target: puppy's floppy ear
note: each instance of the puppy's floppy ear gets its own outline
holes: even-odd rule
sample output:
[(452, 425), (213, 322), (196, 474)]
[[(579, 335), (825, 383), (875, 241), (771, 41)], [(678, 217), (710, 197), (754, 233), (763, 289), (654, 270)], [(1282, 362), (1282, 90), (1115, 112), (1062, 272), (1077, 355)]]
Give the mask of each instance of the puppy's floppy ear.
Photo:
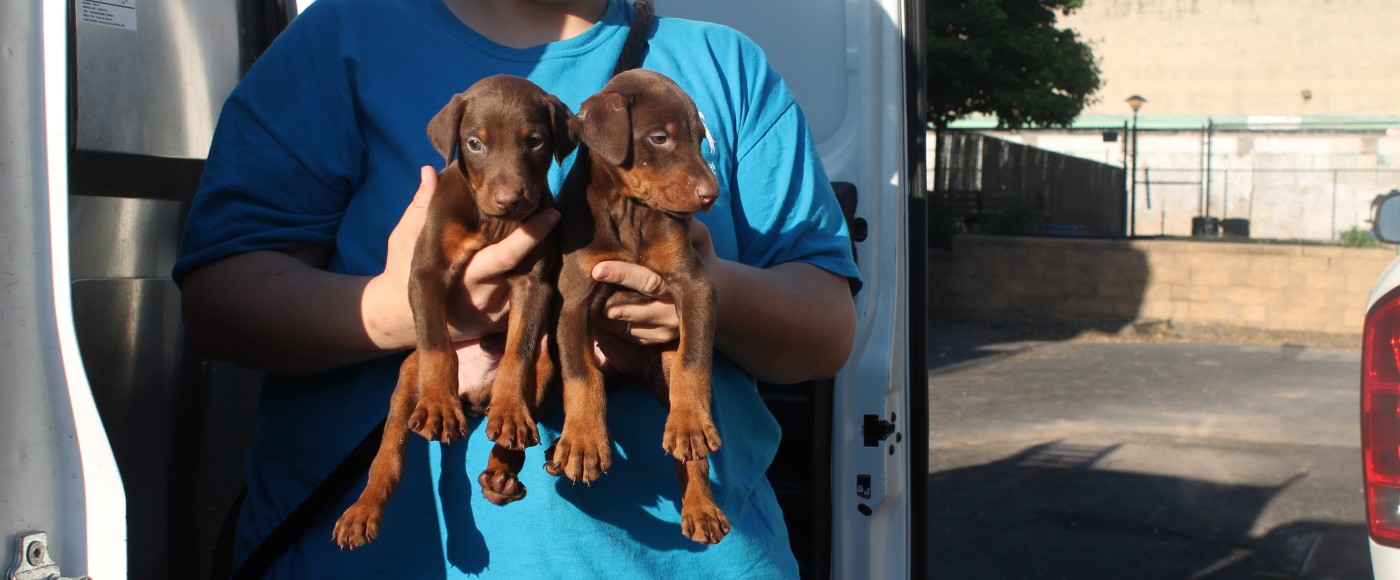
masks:
[(430, 121), (427, 128), (427, 133), (431, 143), (450, 165), (454, 154), (459, 144), (460, 125), (465, 109), (466, 93), (461, 93), (454, 96)]
[(603, 92), (595, 95), (584, 101), (577, 116), (569, 122), (577, 133), (579, 141), (613, 165), (621, 165), (630, 157), (632, 136), (630, 117), (630, 98), (622, 94), (613, 92)]
[(551, 128), (553, 152), (556, 161), (561, 162), (575, 149), (578, 137), (574, 130), (574, 125), (570, 122), (573, 115), (572, 111), (561, 101), (555, 96), (551, 94), (545, 94), (545, 100), (551, 115)]

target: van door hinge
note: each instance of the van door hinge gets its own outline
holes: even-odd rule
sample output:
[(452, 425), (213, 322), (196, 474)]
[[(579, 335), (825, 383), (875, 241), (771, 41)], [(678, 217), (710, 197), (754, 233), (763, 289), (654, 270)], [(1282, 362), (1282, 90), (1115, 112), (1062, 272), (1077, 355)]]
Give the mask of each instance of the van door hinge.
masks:
[(15, 564), (11, 569), (8, 576), (8, 580), (92, 580), (87, 576), (72, 578), (62, 577), (58, 566), (51, 558), (48, 547), (48, 533), (40, 531), (23, 534), (17, 537), (17, 555)]

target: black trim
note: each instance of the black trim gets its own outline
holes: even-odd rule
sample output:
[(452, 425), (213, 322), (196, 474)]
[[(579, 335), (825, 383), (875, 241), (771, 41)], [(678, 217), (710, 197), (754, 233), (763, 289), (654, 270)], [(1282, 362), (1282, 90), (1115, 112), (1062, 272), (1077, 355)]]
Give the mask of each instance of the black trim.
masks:
[(907, 152), (908, 270), (909, 281), (907, 337), (909, 366), (907, 379), (908, 423), (905, 432), (909, 456), (910, 530), (909, 577), (914, 580), (927, 579), (928, 513), (927, 483), (929, 422), (927, 345), (928, 311), (927, 272), (927, 229), (928, 225), (925, 151), (926, 147), (927, 101), (925, 36), (926, 32), (925, 0), (904, 0), (905, 30), (904, 36), (906, 79)]
[(800, 577), (806, 579), (829, 578), (831, 566), (832, 492), (831, 486), (832, 434), (834, 380), (829, 379), (789, 385), (759, 383), (758, 390), (765, 404), (782, 428), (782, 436), (774, 458), (766, 473), (783, 514), (791, 548), (798, 565)]
[(205, 163), (204, 159), (187, 159), (87, 150), (72, 150), (69, 159), (70, 195), (155, 199), (188, 202), (196, 191)]

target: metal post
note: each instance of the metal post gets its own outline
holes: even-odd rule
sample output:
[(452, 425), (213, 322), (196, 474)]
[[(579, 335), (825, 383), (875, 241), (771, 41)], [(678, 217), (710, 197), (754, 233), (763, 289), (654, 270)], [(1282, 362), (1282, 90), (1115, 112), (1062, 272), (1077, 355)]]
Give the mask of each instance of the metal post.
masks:
[[(1129, 148), (1131, 135), (1129, 121), (1124, 120), (1122, 126), (1121, 138), (1122, 160), (1124, 169), (1123, 182), (1120, 184), (1123, 189), (1123, 194), (1125, 198), (1129, 198), (1131, 174), (1129, 170), (1130, 160), (1130, 152)], [(1131, 199), (1124, 199), (1125, 205), (1122, 209), (1124, 220), (1124, 230), (1125, 236), (1129, 230), (1128, 224), (1131, 220), (1129, 207), (1131, 204)]]
[(1133, 114), (1132, 125), (1130, 137), (1132, 153), (1131, 155), (1130, 202), (1130, 212), (1129, 237), (1135, 237), (1136, 221), (1136, 197), (1138, 145), (1137, 143), (1138, 123), (1138, 112), (1135, 107)]
[[(1205, 160), (1205, 172), (1203, 217), (1209, 218), (1211, 213), (1210, 205), (1211, 201), (1212, 177), (1213, 139), (1213, 118), (1208, 118), (1206, 137)], [(1227, 217), (1222, 214), (1222, 218)]]

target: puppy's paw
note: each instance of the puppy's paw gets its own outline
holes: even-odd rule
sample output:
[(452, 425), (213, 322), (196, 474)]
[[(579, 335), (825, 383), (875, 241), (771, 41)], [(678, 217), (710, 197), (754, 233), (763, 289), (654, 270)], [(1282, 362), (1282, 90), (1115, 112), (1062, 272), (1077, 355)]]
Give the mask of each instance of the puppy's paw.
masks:
[(711, 501), (707, 503), (701, 502), (697, 505), (692, 505), (693, 502), (686, 502), (681, 511), (681, 519), (682, 533), (688, 538), (698, 543), (707, 545), (716, 544), (731, 530), (725, 514)]
[(506, 469), (492, 469), (488, 468), (479, 475), (478, 482), (481, 487), (483, 496), (489, 501), (496, 505), (501, 506), (525, 498), (527, 489), (519, 480), (516, 474)]
[(525, 406), (519, 403), (508, 404), (504, 401), (499, 401), (490, 408), (487, 417), (486, 432), (488, 439), (505, 448), (515, 450), (523, 450), (528, 447), (538, 445), (540, 441), (536, 424)]
[(367, 544), (375, 539), (379, 530), (379, 525), (382, 518), (382, 508), (366, 505), (358, 502), (353, 505), (339, 518), (333, 529), (332, 538), (342, 550), (346, 549), (353, 550)]
[(466, 438), (466, 417), (459, 399), (447, 392), (434, 395), (423, 394), (419, 399), (410, 417), (408, 425), (410, 430), (430, 441), (438, 441), (445, 443)]
[(668, 415), (663, 437), (663, 450), (675, 458), (684, 461), (688, 461), (705, 458), (708, 454), (720, 450), (721, 441), (716, 427), (709, 413), (702, 411), (688, 411), (674, 407)]
[(606, 473), (611, 466), (611, 447), (606, 429), (602, 427), (587, 429), (571, 429), (567, 420), (560, 437), (546, 453), (545, 469), (552, 475), (566, 477), (576, 483), (580, 481), (586, 484), (596, 480)]

